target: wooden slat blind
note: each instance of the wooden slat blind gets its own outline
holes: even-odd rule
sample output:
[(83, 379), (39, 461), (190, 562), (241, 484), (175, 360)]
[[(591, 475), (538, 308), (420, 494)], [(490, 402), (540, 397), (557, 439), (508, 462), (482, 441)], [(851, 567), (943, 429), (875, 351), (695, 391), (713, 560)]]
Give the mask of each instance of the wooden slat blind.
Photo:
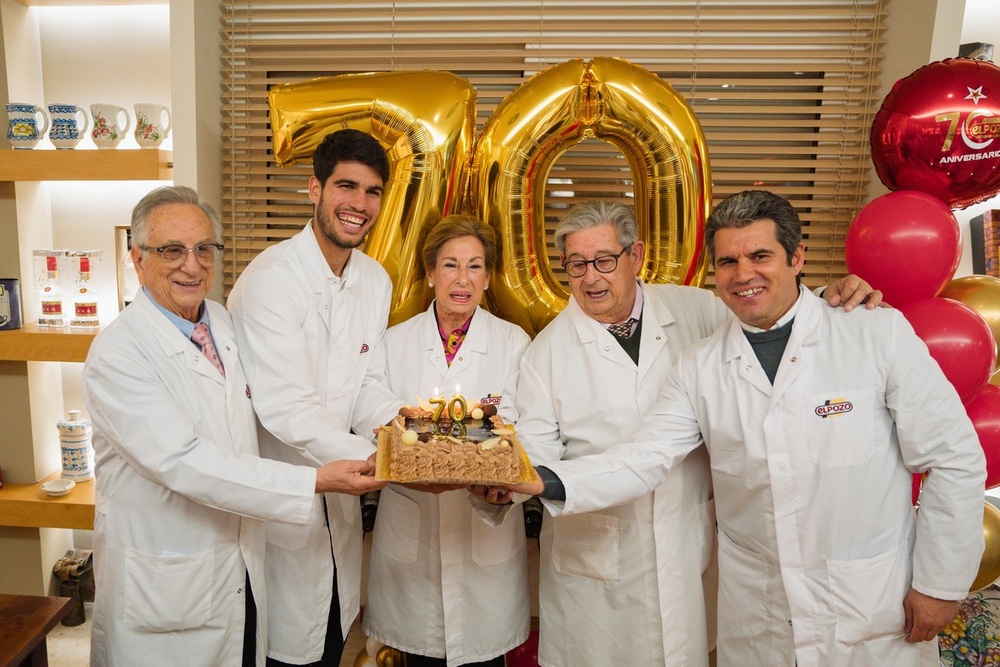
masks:
[[(355, 72), (436, 69), (467, 78), (477, 90), (477, 132), (502, 99), (535, 72), (573, 58), (620, 57), (657, 73), (689, 102), (703, 127), (708, 145), (715, 201), (746, 188), (768, 188), (794, 201), (807, 227), (805, 283), (814, 287), (846, 272), (842, 245), (850, 219), (864, 203), (868, 181), (870, 123), (878, 107), (877, 82), (887, 0), (693, 0), (670, 2), (659, 0), (542, 0), (493, 3), (465, 0), (357, 0), (339, 3), (316, 0), (223, 0), (221, 29), (223, 86), (224, 192), (227, 255), (225, 275), (226, 293), (246, 264), (264, 248), (297, 232), (313, 212), (304, 188), (312, 169), (307, 165), (278, 168), (272, 159), (266, 94), (271, 86), (315, 77)], [(633, 180), (624, 157), (612, 145), (589, 139), (566, 152), (554, 165), (546, 194), (546, 219), (550, 226), (577, 199), (601, 197), (630, 201)]]

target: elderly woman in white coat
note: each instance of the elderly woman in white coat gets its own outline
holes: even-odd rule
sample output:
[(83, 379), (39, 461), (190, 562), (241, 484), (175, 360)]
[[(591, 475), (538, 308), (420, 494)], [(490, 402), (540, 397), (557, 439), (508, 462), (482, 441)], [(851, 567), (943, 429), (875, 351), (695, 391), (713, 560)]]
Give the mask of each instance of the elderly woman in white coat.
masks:
[[(519, 506), (496, 528), (480, 520), (473, 505), (479, 501), (462, 488), (435, 493), (391, 484), (382, 491), (375, 527), (363, 630), (371, 637), (407, 653), (407, 667), (474, 665), (503, 667), (505, 652), (526, 641), (530, 617), (523, 515)], [(438, 388), (447, 392), (458, 386), (470, 404), (496, 405), (499, 415), (510, 424), (518, 419), (513, 404), (520, 359), (530, 340), (520, 328), (479, 308), (497, 257), (495, 233), (477, 218), (453, 214), (440, 221), (429, 233), (422, 250), (424, 264), (435, 298), (428, 310), (388, 330), (385, 337), (388, 383), (397, 396), (414, 402)]]

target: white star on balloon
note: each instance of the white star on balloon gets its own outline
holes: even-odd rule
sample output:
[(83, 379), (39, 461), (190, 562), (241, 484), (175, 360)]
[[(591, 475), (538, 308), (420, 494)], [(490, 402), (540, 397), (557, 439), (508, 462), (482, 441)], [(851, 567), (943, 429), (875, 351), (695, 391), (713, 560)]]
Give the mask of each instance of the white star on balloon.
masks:
[(979, 100), (987, 97), (982, 91), (982, 86), (975, 89), (968, 87), (969, 95), (965, 99), (973, 100), (974, 104), (978, 105)]

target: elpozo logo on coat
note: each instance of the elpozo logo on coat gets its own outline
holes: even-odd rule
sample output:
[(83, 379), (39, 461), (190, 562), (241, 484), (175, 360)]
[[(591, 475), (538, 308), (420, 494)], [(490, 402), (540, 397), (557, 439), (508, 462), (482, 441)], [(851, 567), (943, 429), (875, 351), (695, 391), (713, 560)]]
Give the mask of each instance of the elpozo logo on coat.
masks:
[(853, 404), (845, 398), (837, 398), (833, 399), (829, 399), (815, 408), (815, 414), (823, 418), (841, 415), (851, 412), (853, 409)]

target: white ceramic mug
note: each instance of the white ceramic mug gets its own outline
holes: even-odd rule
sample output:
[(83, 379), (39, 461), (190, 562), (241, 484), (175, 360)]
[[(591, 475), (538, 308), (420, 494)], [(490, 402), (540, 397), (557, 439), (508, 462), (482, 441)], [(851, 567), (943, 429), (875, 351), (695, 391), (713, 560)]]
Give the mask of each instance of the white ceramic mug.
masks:
[(95, 144), (99, 149), (116, 148), (131, 126), (131, 120), (125, 108), (112, 104), (91, 104), (90, 108), (93, 121), (93, 127), (91, 131), (91, 136)]
[(154, 148), (160, 145), (170, 132), (171, 120), (169, 109), (164, 105), (149, 103), (138, 103), (134, 105), (136, 121), (134, 136), (139, 146), (145, 148)]
[(7, 137), (14, 149), (33, 149), (44, 136), (49, 123), (48, 116), (43, 108), (27, 103), (18, 103), (12, 102), (6, 104), (6, 109), (9, 119)]
[(51, 123), (49, 138), (56, 149), (73, 149), (78, 145), (85, 135), (89, 126), (89, 119), (85, 110), (78, 106), (66, 104), (50, 104), (48, 107)]

